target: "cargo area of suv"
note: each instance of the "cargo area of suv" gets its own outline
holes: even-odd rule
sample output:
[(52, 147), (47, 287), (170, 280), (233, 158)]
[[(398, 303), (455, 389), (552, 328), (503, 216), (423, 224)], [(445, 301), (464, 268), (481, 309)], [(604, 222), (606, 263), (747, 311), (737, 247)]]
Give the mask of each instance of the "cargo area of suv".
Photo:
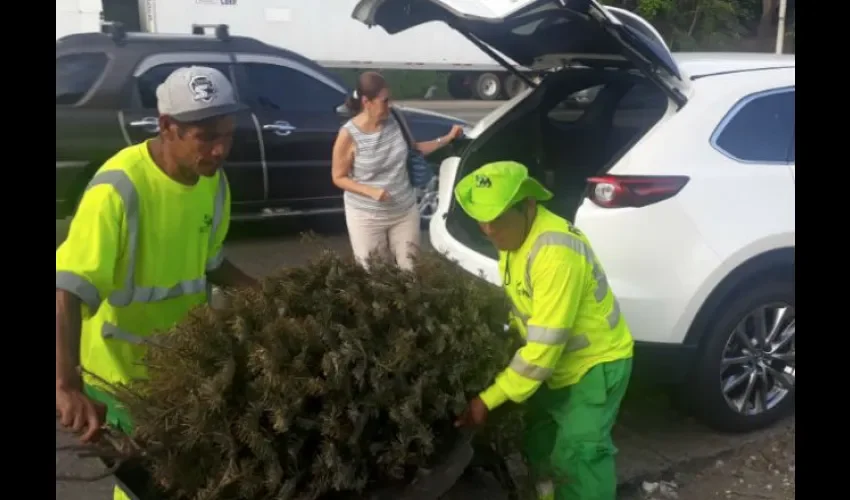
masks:
[[(528, 96), (471, 142), (461, 158), (455, 181), (484, 164), (500, 160), (512, 160), (527, 165), (531, 175), (546, 184), (555, 197), (544, 205), (571, 221), (586, 194), (587, 178), (605, 173), (666, 114), (672, 103), (662, 91), (641, 75), (626, 71), (585, 68), (570, 68), (551, 74)], [(459, 242), (493, 258), (497, 257), (495, 250), (472, 220), (466, 216), (453, 199), (446, 219), (447, 231)], [(587, 100), (576, 99), (577, 95), (587, 96)]]
[[(588, 178), (607, 171), (668, 112), (673, 113), (686, 104), (691, 81), (682, 73), (659, 32), (637, 14), (615, 7), (604, 6), (595, 0), (521, 0), (499, 3), (470, 0), (418, 0), (360, 0), (351, 16), (369, 26), (380, 26), (391, 35), (428, 22), (441, 21), (454, 28), (533, 89), (513, 103), (511, 108), (464, 147), (455, 178), (440, 178), (440, 183), (455, 183), (465, 174), (486, 163), (498, 160), (515, 160), (527, 166), (533, 176), (548, 186), (556, 196), (547, 205), (558, 214), (572, 221), (583, 197)], [(473, 222), (462, 213), (452, 199), (446, 214), (446, 229), (460, 244), (490, 257), (497, 256)], [(517, 67), (530, 68), (547, 74), (540, 84), (530, 81)], [(441, 197), (451, 192), (442, 184)]]

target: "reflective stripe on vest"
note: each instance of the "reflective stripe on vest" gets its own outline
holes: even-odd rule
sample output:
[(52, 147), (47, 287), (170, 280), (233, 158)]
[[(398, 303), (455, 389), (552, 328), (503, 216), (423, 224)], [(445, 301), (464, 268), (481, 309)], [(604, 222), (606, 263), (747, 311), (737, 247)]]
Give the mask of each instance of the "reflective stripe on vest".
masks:
[[(592, 251), (581, 239), (571, 234), (559, 232), (544, 232), (538, 236), (529, 254), (525, 271), (525, 277), (529, 287), (529, 294), (533, 298), (531, 271), (534, 260), (539, 252), (544, 246), (555, 245), (568, 248), (583, 256), (591, 267), (597, 286), (594, 294), (597, 301), (602, 301), (607, 296), (609, 289), (607, 278), (598, 264)], [(527, 341), (551, 345), (555, 345), (566, 342), (565, 351), (572, 352), (587, 347), (591, 344), (585, 334), (573, 335), (569, 329), (563, 328), (550, 328), (532, 325), (528, 325), (529, 316), (521, 313), (513, 303), (512, 313), (521, 320), (526, 327), (527, 333)], [(613, 307), (607, 318), (608, 325), (612, 329), (618, 325), (621, 317), (620, 307), (617, 298), (613, 297)], [(524, 363), (521, 358), (516, 358), (511, 365)], [(523, 367), (513, 368), (519, 373), (525, 375)], [(536, 379), (535, 377), (526, 375), (529, 378)]]
[[(124, 288), (114, 292), (107, 298), (112, 307), (125, 307), (133, 303), (151, 303), (207, 291), (209, 297), (209, 289), (205, 275), (194, 279), (181, 281), (171, 287), (139, 287), (135, 285), (135, 273), (138, 245), (140, 221), (140, 211), (138, 194), (132, 181), (125, 171), (112, 170), (99, 173), (88, 183), (87, 190), (99, 185), (111, 185), (122, 199), (127, 223), (127, 242), (128, 252), (127, 273)], [(210, 248), (214, 244), (217, 231), (222, 221), (226, 199), (226, 176), (221, 170), (214, 205), (214, 209), (210, 237)], [(121, 330), (117, 325), (105, 322), (102, 332), (103, 338), (119, 339), (138, 344), (146, 343), (148, 339)], [(205, 265), (206, 272), (215, 269), (224, 261), (223, 252), (219, 251), (216, 255), (209, 257)]]
[(546, 368), (532, 364), (522, 358), (518, 351), (512, 359), (509, 368), (526, 378), (537, 381), (542, 382), (548, 379), (553, 374), (554, 370), (553, 368)]

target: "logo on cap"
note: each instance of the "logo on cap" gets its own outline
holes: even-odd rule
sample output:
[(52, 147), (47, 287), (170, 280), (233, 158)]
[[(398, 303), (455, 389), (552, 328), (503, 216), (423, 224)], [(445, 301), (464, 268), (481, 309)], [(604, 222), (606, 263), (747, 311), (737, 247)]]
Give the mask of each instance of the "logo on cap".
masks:
[(475, 176), (475, 186), (478, 188), (488, 188), (492, 186), (492, 182), (488, 176), (479, 174)]
[(193, 95), (193, 100), (208, 103), (212, 101), (216, 96), (217, 90), (211, 79), (205, 75), (196, 75), (191, 77), (189, 84), (189, 88)]

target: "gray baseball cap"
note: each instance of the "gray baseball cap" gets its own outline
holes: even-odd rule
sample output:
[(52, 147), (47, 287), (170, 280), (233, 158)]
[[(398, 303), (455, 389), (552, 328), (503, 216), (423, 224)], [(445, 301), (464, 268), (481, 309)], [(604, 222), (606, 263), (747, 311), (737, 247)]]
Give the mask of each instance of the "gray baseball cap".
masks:
[(237, 102), (232, 85), (222, 72), (213, 68), (201, 66), (192, 66), (179, 68), (172, 72), (157, 88), (156, 93), (158, 105), (158, 111), (160, 115), (167, 115), (180, 122), (190, 123), (210, 118), (232, 114), (248, 108), (244, 104)]

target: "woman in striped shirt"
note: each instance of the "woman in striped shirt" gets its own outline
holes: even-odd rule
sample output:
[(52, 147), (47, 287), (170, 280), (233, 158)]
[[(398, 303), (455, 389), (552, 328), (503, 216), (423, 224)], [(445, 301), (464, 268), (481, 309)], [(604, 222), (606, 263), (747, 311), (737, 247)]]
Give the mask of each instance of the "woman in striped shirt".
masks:
[[(380, 257), (393, 258), (400, 267), (410, 270), (420, 242), (420, 221), (415, 192), (408, 177), (407, 164), (409, 147), (401, 130), (401, 126), (390, 111), (390, 91), (383, 77), (377, 72), (366, 72), (359, 76), (356, 88), (345, 104), (355, 116), (341, 127), (333, 148), (332, 177), (335, 185), (344, 190), (345, 216), (353, 253), (362, 264), (370, 254), (375, 253)], [(427, 142), (419, 142), (414, 145), (422, 154), (427, 154), (450, 142), (462, 133), (462, 127), (455, 125), (447, 135)]]

